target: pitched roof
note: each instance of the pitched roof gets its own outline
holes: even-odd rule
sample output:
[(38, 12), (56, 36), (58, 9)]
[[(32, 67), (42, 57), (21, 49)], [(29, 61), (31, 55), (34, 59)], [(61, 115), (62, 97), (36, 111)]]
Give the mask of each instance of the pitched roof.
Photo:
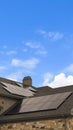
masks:
[[(4, 80), (3, 78), (0, 78), (0, 88), (2, 90), (2, 89), (5, 90), (5, 91), (0, 91), (0, 95), (5, 95), (5, 96), (9, 96), (14, 98), (18, 98), (20, 99), (25, 97), (30, 97), (30, 96), (33, 96), (35, 93), (34, 93), (36, 90), (34, 89), (33, 91), (32, 90), (33, 88), (30, 87), (27, 87), (27, 88), (22, 87), (22, 84), (14, 81), (14, 82), (10, 80), (7, 80), (7, 79)], [(7, 91), (5, 92), (5, 91)], [(33, 91), (35, 91), (33, 92)], [(2, 93), (3, 92), (3, 93)]]
[[(3, 79), (1, 80), (0, 78), (0, 81), (1, 85), (5, 85), (5, 87), (4, 86), (0, 86), (9, 92), (10, 94), (10, 98), (12, 98), (11, 95), (12, 93), (13, 95), (16, 100), (16, 97), (14, 95), (18, 95), (19, 96), (19, 100), (17, 101), (20, 101), (17, 105), (8, 111), (5, 115), (1, 115), (0, 122), (8, 122), (21, 121), (34, 120), (55, 118), (61, 117), (72, 116), (72, 115), (71, 111), (73, 107), (73, 85), (69, 86), (66, 86), (58, 88), (53, 88), (46, 86), (38, 88), (31, 86), (26, 87), (25, 85), (23, 89), (22, 84), (14, 81), (11, 81), (15, 84), (11, 84), (11, 82)], [(32, 94), (31, 96), (30, 94), (31, 92)], [(7, 89), (5, 89), (6, 86)], [(23, 90), (24, 92), (24, 93), (22, 92)], [(26, 96), (25, 94), (26, 92)], [(29, 92), (29, 95), (28, 93)], [(20, 98), (21, 97), (23, 98)]]

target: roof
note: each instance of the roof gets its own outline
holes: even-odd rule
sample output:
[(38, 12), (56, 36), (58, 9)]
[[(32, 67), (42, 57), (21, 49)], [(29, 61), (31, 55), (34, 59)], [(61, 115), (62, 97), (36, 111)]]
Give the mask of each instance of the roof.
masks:
[[(27, 121), (43, 119), (60, 118), (58, 117), (62, 118), (66, 117), (73, 116), (72, 109), (73, 111), (73, 85), (70, 86), (66, 86), (58, 88), (52, 88), (48, 86), (40, 87), (38, 88), (31, 86), (26, 87), (25, 85), (23, 89), (22, 83), (20, 83), (13, 81), (2, 78), (0, 80), (0, 88), (2, 88), (4, 90), (2, 94), (0, 92), (0, 95), (4, 97), (6, 95), (6, 96), (18, 101), (17, 105), (13, 106), (12, 109), (9, 109), (8, 107), (8, 111), (4, 113), (6, 114), (1, 114), (0, 123), (7, 122)], [(6, 92), (8, 92), (9, 94), (8, 96)], [(5, 95), (3, 94), (5, 93)]]
[[(6, 91), (7, 92), (1, 91), (0, 91), (0, 95), (11, 96), (9, 97), (17, 98), (21, 99), (21, 98), (33, 96), (34, 94), (34, 92), (32, 91), (37, 91), (31, 87), (30, 86), (26, 88), (27, 87), (23, 88), (25, 87), (22, 87), (22, 84), (14, 81), (13, 83), (13, 81), (2, 78), (0, 78), (0, 88), (2, 91), (2, 89)], [(34, 90), (32, 90), (32, 89), (33, 89)], [(3, 94), (3, 92), (4, 92), (4, 93)]]

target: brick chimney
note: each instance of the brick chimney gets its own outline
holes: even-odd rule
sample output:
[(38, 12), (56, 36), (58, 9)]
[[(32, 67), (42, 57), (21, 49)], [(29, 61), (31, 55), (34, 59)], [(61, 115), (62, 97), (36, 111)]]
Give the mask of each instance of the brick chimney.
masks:
[(24, 87), (28, 86), (32, 86), (32, 78), (29, 76), (27, 76), (23, 78), (23, 85)]

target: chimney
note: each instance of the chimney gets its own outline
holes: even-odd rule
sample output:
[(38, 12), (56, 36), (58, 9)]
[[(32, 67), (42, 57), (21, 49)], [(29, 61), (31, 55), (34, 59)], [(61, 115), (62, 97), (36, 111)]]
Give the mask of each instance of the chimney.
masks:
[(24, 87), (28, 86), (32, 86), (32, 78), (29, 76), (27, 76), (23, 78), (23, 86), (26, 86)]

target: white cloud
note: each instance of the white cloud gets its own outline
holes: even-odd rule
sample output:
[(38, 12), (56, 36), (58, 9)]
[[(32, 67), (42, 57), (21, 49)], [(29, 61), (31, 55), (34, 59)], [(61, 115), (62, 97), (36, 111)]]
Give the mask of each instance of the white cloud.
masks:
[(27, 49), (23, 49), (23, 52), (27, 52), (28, 50)]
[(3, 55), (4, 53), (4, 51), (0, 51), (0, 55)]
[(2, 47), (5, 49), (9, 48), (5, 45)]
[(44, 30), (39, 30), (37, 31), (39, 34), (46, 35), (46, 31)]
[(5, 70), (7, 68), (4, 66), (0, 66), (0, 70)]
[(48, 84), (52, 78), (53, 75), (48, 72), (44, 74), (44, 79), (43, 86), (48, 85)]
[(58, 40), (63, 38), (64, 36), (64, 35), (58, 32), (49, 32), (48, 31), (47, 36), (53, 40)]
[(13, 50), (9, 51), (5, 52), (7, 51), (0, 51), (0, 55), (4, 54), (5, 56), (5, 54), (8, 55), (16, 54), (18, 52), (16, 51)]
[(39, 34), (43, 35), (45, 37), (49, 38), (50, 40), (54, 40), (54, 41), (62, 39), (64, 36), (65, 35), (59, 32), (55, 32), (49, 31), (49, 32), (42, 30), (37, 31), (39, 32)]
[(31, 48), (36, 48), (36, 49), (40, 47), (41, 46), (37, 43), (33, 42), (26, 42), (26, 46), (30, 47)]
[(36, 58), (30, 58), (32, 59), (24, 60), (24, 61), (17, 59), (12, 59), (12, 63), (10, 63), (14, 66), (19, 67), (23, 67), (28, 69), (32, 69), (36, 67), (36, 66), (39, 62), (40, 61)]
[(71, 64), (63, 70), (66, 72), (73, 73), (73, 64)]
[(38, 54), (43, 55), (47, 55), (49, 53), (45, 50), (41, 50), (43, 49), (39, 50), (35, 53)]
[[(47, 78), (44, 78), (44, 80), (43, 85), (47, 85), (53, 87), (53, 88), (58, 87), (60, 87), (68, 85), (73, 85), (73, 75), (68, 75), (67, 77), (64, 73), (60, 73), (60, 74), (54, 76), (54, 77), (50, 83), (50, 78), (51, 78), (48, 74)], [(45, 73), (45, 75), (46, 75), (46, 74)]]
[[(36, 42), (26, 42), (26, 46), (31, 47), (29, 48), (35, 49), (34, 55), (35, 54), (37, 54), (42, 55), (42, 56), (47, 54), (48, 53), (42, 45)], [(24, 50), (26, 51), (25, 48)]]
[(17, 73), (12, 73), (7, 76), (6, 78), (10, 79), (11, 80), (18, 81), (22, 76), (22, 72), (15, 72)]
[(5, 54), (10, 55), (18, 53), (17, 52), (13, 50), (9, 51)]

